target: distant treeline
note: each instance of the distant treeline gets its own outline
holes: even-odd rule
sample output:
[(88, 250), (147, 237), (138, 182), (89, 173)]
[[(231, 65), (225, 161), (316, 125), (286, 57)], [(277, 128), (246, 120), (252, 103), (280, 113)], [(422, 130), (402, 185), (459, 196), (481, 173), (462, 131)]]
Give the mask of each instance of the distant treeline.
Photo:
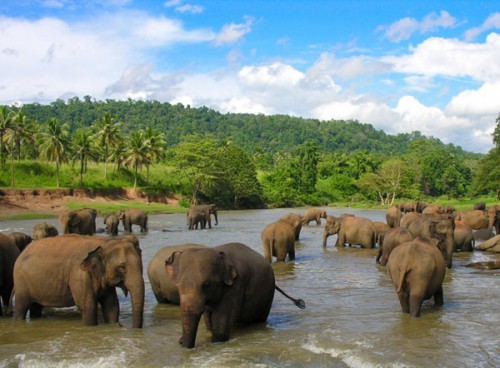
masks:
[(465, 159), (477, 159), (482, 155), (464, 151), (461, 147), (450, 144), (446, 145), (436, 138), (423, 136), (419, 131), (395, 135), (391, 135), (376, 129), (371, 125), (352, 120), (334, 120), (324, 121), (294, 117), (286, 115), (238, 114), (229, 113), (223, 114), (206, 107), (194, 108), (180, 104), (163, 103), (156, 101), (147, 101), (133, 100), (119, 101), (113, 100), (97, 101), (86, 95), (82, 101), (77, 96), (66, 101), (59, 99), (47, 105), (35, 103), (22, 105), (22, 110), (28, 118), (36, 120), (42, 124), (52, 118), (69, 125), (70, 132), (86, 127), (91, 127), (93, 123), (107, 113), (114, 117), (116, 122), (121, 122), (124, 133), (128, 133), (134, 130), (150, 127), (164, 134), (167, 147), (172, 147), (183, 141), (184, 137), (194, 134), (212, 134), (217, 140), (229, 141), (251, 154), (257, 151), (272, 154), (279, 152), (289, 152), (307, 141), (312, 141), (316, 143), (320, 152), (328, 153), (341, 152), (366, 151), (393, 156), (400, 156), (408, 153), (409, 145), (416, 140), (429, 140), (433, 146), (440, 146), (453, 155)]

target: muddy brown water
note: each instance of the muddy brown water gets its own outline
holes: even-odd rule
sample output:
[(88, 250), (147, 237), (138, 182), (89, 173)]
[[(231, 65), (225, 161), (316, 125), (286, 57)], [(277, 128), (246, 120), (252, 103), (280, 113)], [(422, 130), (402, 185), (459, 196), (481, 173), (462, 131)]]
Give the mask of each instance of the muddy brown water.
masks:
[[(498, 367), (500, 363), (500, 270), (480, 270), (464, 266), (470, 262), (498, 259), (497, 255), (478, 252), (455, 254), (453, 268), (447, 272), (444, 284), (445, 305), (436, 309), (431, 301), (425, 301), (421, 318), (412, 318), (401, 312), (396, 294), (385, 269), (375, 264), (377, 249), (367, 250), (352, 248), (338, 249), (334, 247), (335, 237), (329, 237), (326, 250), (322, 246), (322, 226), (312, 224), (302, 229), (300, 241), (296, 244), (296, 262), (273, 264), (278, 285), (293, 296), (305, 300), (307, 309), (301, 310), (277, 292), (267, 323), (234, 330), (228, 343), (210, 343), (210, 335), (201, 322), (195, 349), (187, 350), (178, 345), (181, 329), (179, 307), (157, 304), (145, 273), (146, 295), (144, 329), (131, 329), (131, 302), (119, 290), (123, 328), (102, 324), (95, 327), (83, 327), (79, 312), (73, 308), (44, 310), (43, 317), (36, 320), (18, 321), (4, 317), (0, 317), (0, 367), (294, 367)], [(150, 232), (139, 236), (144, 259), (144, 271), (152, 256), (163, 246), (194, 242), (213, 246), (234, 241), (242, 242), (262, 254), (260, 234), (264, 226), (289, 212), (303, 213), (303, 209), (224, 211), (219, 212), (219, 225), (210, 230), (187, 231), (185, 214), (150, 216)], [(0, 232), (23, 231), (29, 233), (40, 220), (0, 221)], [(325, 208), (329, 214), (351, 213), (378, 221), (385, 221), (384, 211)], [(57, 226), (57, 220), (47, 220)]]

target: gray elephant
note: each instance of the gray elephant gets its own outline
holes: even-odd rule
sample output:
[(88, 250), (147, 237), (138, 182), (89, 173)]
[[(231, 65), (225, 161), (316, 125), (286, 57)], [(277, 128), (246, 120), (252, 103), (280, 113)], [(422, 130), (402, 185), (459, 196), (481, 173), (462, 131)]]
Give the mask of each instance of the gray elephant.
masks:
[(291, 225), (294, 230), (295, 236), (295, 240), (299, 240), (300, 234), (302, 228), (303, 222), (303, 216), (299, 214), (293, 213), (289, 213), (287, 214), (282, 216), (279, 220), (284, 221)]
[(76, 305), (81, 311), (84, 325), (96, 325), (98, 321), (97, 310), (100, 303), (105, 322), (119, 323), (119, 303), (116, 287), (122, 288), (126, 296), (130, 291), (132, 309), (133, 327), (141, 328), (143, 323), (144, 295), (144, 281), (142, 275), (142, 259), (138, 239), (133, 236), (128, 236), (111, 238), (70, 234), (35, 241), (20, 254), (14, 268), (15, 302), (16, 318), (25, 319), (29, 309), (31, 318), (41, 317), (43, 307), (68, 307)]
[(120, 221), (121, 219), (125, 232), (132, 232), (132, 225), (140, 225), (140, 232), (148, 232), (148, 215), (145, 211), (138, 209), (129, 209), (127, 210), (121, 210), (117, 212), (117, 216)]
[(456, 222), (454, 232), (454, 243), (455, 241), (454, 251), (461, 251), (472, 252), (474, 248), (475, 242), (472, 229), (465, 225)]
[(118, 232), (119, 220), (117, 216), (113, 214), (112, 214), (105, 216), (105, 217), (103, 221), (105, 226), (105, 230), (107, 234), (114, 236), (118, 236)]
[(198, 244), (184, 244), (182, 245), (166, 246), (160, 249), (152, 258), (148, 266), (147, 271), (152, 290), (158, 303), (165, 303), (179, 305), (180, 303), (180, 299), (178, 289), (175, 285), (172, 280), (167, 274), (165, 268), (165, 261), (175, 252), (181, 252), (188, 249), (199, 248), (206, 248), (206, 246)]
[(338, 234), (337, 238), (336, 247), (343, 247), (347, 244), (352, 245), (360, 245), (364, 248), (374, 248), (376, 241), (376, 229), (371, 220), (362, 217), (348, 216), (342, 216), (338, 217), (332, 216), (328, 216), (323, 233), (323, 247), (326, 247), (327, 238), (332, 235)]
[(194, 348), (199, 322), (203, 313), (207, 329), (212, 332), (212, 342), (220, 342), (227, 341), (230, 337), (231, 331), (236, 323), (248, 324), (265, 322), (269, 314), (274, 296), (275, 282), (273, 270), (270, 264), (259, 254), (242, 243), (231, 243), (212, 248), (188, 249), (182, 252), (174, 252), (166, 262), (166, 272), (178, 288), (180, 297), (180, 304), (182, 319), (182, 335), (180, 342), (185, 348)]
[(417, 219), (422, 216), (422, 214), (417, 212), (409, 212), (405, 214), (401, 218), (399, 227), (400, 226), (406, 228), (414, 221)]
[(400, 222), (403, 215), (399, 205), (393, 205), (386, 210), (386, 222), (388, 226), (392, 228), (400, 226)]
[(385, 235), (391, 228), (389, 225), (383, 222), (379, 221), (373, 221), (373, 224), (375, 228), (376, 234), (376, 243), (379, 244), (379, 248), (382, 245)]
[(492, 226), (488, 228), (491, 230), (495, 230), (496, 235), (500, 235), (500, 205), (490, 205), (487, 210), (489, 218), (489, 223)]
[(325, 210), (315, 209), (307, 209), (304, 214), (303, 217), (303, 225), (309, 225), (310, 221), (315, 221), (317, 225), (321, 225), (321, 218), (326, 219), (327, 217), (327, 213)]
[(403, 313), (409, 313), (413, 317), (419, 317), (421, 312), (421, 308), (423, 301), (434, 297), (434, 302), (436, 306), (442, 306), (444, 301), (442, 284), (445, 276), (446, 269), (445, 260), (442, 253), (438, 248), (438, 239), (428, 239), (418, 238), (400, 245), (393, 250), (390, 255), (388, 260), (387, 267), (388, 272), (396, 290)]
[(466, 211), (460, 211), (456, 212), (455, 221), (461, 221), (472, 229), (475, 230), (486, 228), (492, 231), (495, 220), (495, 217), (490, 217), (488, 210), (470, 210)]
[(202, 204), (198, 205), (192, 205), (189, 209), (187, 213), (188, 227), (190, 230), (197, 229), (199, 224), (200, 229), (205, 229), (208, 224), (208, 228), (212, 229), (211, 222), (211, 215), (213, 215), (215, 219), (215, 225), (218, 225), (218, 217), (217, 208), (215, 204)]
[(475, 241), (484, 241), (492, 238), (495, 236), (494, 232), (488, 229), (481, 229), (473, 231), (473, 236)]
[(295, 258), (295, 246), (296, 232), (289, 220), (281, 219), (266, 226), (261, 234), (261, 240), (263, 248), (264, 257), (270, 262), (272, 262), (273, 256), (276, 257), (277, 262), (284, 262), (287, 256), (289, 261), (293, 261)]
[(405, 242), (412, 240), (413, 238), (412, 234), (410, 233), (408, 229), (401, 227), (395, 227), (386, 232), (381, 246), (379, 246), (379, 250), (378, 254), (376, 258), (376, 262), (383, 266), (386, 266), (389, 256), (393, 249)]
[(38, 224), (34, 226), (34, 230), (32, 239), (34, 240), (38, 240), (43, 239), (49, 237), (54, 237), (59, 235), (59, 233), (56, 227), (52, 225), (48, 224), (44, 222), (45, 223)]
[(482, 251), (492, 252), (496, 253), (500, 253), (500, 235), (496, 235), (496, 236), (484, 242), (477, 245), (476, 245), (475, 249)]
[(454, 235), (455, 222), (452, 215), (445, 215), (436, 217), (434, 216), (421, 215), (407, 227), (412, 234), (414, 238), (419, 236), (425, 238), (434, 238), (438, 239), (444, 248), (446, 264), (448, 268), (452, 268), (452, 260), (453, 250), (455, 246)]
[(9, 308), (9, 302), (14, 285), (13, 274), (14, 265), (20, 253), (19, 249), (11, 238), (0, 232), (0, 316), (3, 315), (3, 307)]
[(24, 249), (25, 249), (27, 245), (31, 243), (33, 239), (32, 238), (31, 236), (22, 232), (13, 232), (8, 234), (9, 238), (11, 238), (14, 242), (18, 248), (21, 253)]
[(96, 219), (98, 215), (98, 211), (94, 209), (88, 208), (84, 208), (72, 211), (64, 213), (59, 217), (59, 221), (62, 227), (63, 234), (71, 234), (90, 235), (94, 235), (96, 232)]

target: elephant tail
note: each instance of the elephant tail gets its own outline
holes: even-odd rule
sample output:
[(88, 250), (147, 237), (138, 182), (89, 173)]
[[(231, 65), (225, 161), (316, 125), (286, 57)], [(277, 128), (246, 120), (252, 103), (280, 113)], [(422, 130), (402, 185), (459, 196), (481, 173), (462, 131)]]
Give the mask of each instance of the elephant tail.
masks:
[(8, 304), (6, 312), (6, 316), (12, 316), (13, 314), (13, 302), (15, 291), (14, 287), (11, 292), (11, 293)]
[(305, 309), (306, 307), (305, 302), (301, 299), (296, 299), (290, 296), (280, 288), (276, 285), (275, 284), (275, 289), (281, 293), (283, 295), (289, 299), (293, 301), (296, 306), (301, 309)]
[(405, 278), (407, 274), (407, 273), (411, 271), (409, 263), (409, 256), (407, 255), (406, 254), (402, 261), (400, 267), (400, 275), (397, 286), (397, 293), (399, 293), (402, 291)]

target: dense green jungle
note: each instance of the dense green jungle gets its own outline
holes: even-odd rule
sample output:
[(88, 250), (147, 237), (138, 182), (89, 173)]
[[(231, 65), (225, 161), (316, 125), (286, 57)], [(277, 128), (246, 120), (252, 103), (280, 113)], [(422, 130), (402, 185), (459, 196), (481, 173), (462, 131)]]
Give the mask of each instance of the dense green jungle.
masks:
[(196, 108), (153, 101), (96, 101), (87, 95), (82, 100), (76, 97), (44, 105), (35, 103), (18, 106), (0, 106), (0, 188), (85, 188), (105, 190), (120, 188), (138, 188), (149, 193), (162, 192), (178, 193), (182, 198), (180, 204), (186, 206), (194, 202), (215, 202), (222, 208), (288, 207), (340, 203), (350, 205), (385, 206), (405, 200), (444, 201), (473, 201), (481, 197), (488, 202), (498, 201), (500, 194), (500, 115), (496, 122), (496, 128), (492, 136), (494, 147), (485, 155), (465, 151), (461, 148), (424, 135), (417, 131), (406, 134), (390, 135), (367, 124), (356, 121), (306, 119), (284, 115), (223, 114), (205, 107)]

